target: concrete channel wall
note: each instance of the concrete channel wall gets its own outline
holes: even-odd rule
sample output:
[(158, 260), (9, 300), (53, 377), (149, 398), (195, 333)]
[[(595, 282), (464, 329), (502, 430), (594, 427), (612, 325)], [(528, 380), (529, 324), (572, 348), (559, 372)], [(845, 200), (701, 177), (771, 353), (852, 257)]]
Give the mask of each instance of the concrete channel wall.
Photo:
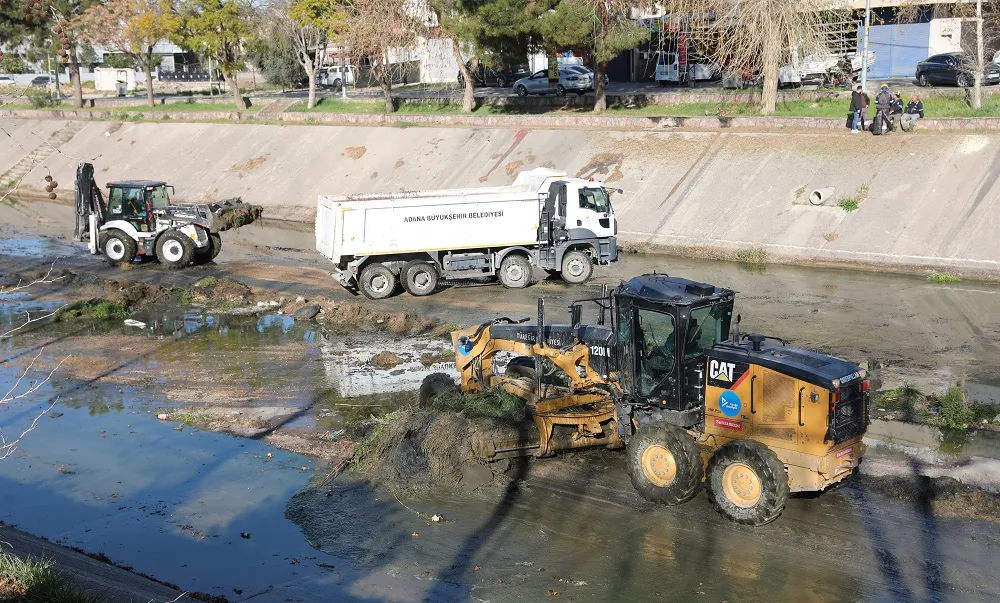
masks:
[[(566, 170), (571, 175), (599, 179), (624, 191), (612, 197), (620, 220), (620, 240), (628, 246), (731, 258), (742, 250), (763, 249), (770, 260), (807, 264), (846, 264), (897, 270), (934, 270), (1000, 277), (1000, 134), (924, 132), (877, 137), (824, 130), (757, 133), (750, 131), (623, 131), (450, 127), (409, 127), (103, 122), (74, 123), (80, 130), (56, 151), (45, 145), (71, 124), (58, 120), (7, 119), (4, 124), (15, 144), (0, 145), (0, 175), (24, 163), (30, 152), (43, 158), (26, 175), (21, 187), (38, 193), (48, 169), (59, 183), (60, 199), (68, 204), (77, 162), (94, 160), (98, 182), (127, 178), (158, 178), (171, 182), (182, 200), (222, 199), (234, 195), (265, 206), (267, 217), (305, 222), (313, 220), (316, 195), (509, 184), (519, 170), (542, 166)], [(807, 201), (811, 190), (827, 188), (828, 205), (814, 206)], [(839, 203), (848, 198), (858, 203), (857, 211), (845, 211)]]

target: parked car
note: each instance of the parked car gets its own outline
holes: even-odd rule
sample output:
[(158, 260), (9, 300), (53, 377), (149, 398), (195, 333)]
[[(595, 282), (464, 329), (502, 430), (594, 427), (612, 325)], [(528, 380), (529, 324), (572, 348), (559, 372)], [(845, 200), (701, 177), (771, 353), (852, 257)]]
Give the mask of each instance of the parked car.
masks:
[[(509, 87), (513, 82), (530, 75), (530, 67), (526, 64), (508, 65), (498, 69), (489, 68), (480, 63), (478, 63), (475, 69), (471, 69), (471, 62), (467, 62), (466, 67), (472, 70), (473, 86), (490, 86), (495, 85), (501, 88)], [(460, 70), (458, 77), (458, 82), (460, 87), (464, 87), (465, 83), (464, 76)]]
[(320, 68), (317, 79), (317, 84), (321, 86), (328, 86), (339, 90), (344, 81), (349, 85), (354, 84), (354, 77), (352, 69), (350, 65), (344, 66), (333, 66)]
[[(974, 79), (971, 69), (971, 62), (966, 60), (965, 55), (959, 52), (934, 55), (917, 64), (916, 78), (920, 86), (926, 86), (934, 84), (949, 84), (967, 88), (973, 84)], [(1000, 65), (990, 62), (985, 67), (982, 81), (984, 85), (1000, 84)]]
[[(595, 73), (587, 67), (580, 65), (566, 65), (561, 68), (563, 69), (587, 76), (591, 78), (591, 85), (590, 89), (594, 90)], [(606, 73), (603, 76), (605, 88), (609, 83), (609, 79)]]
[(32, 79), (30, 83), (31, 86), (46, 86), (55, 83), (55, 78), (50, 75), (39, 75)]
[[(591, 76), (568, 70), (567, 68), (559, 68), (559, 80), (553, 92), (558, 96), (564, 96), (568, 92), (575, 92), (580, 96), (593, 89), (593, 80)], [(550, 91), (547, 70), (541, 70), (530, 76), (517, 80), (513, 86), (518, 96), (524, 97), (531, 94), (547, 95)]]
[(16, 83), (13, 77), (4, 75), (0, 75), (0, 87), (9, 86), (15, 86)]

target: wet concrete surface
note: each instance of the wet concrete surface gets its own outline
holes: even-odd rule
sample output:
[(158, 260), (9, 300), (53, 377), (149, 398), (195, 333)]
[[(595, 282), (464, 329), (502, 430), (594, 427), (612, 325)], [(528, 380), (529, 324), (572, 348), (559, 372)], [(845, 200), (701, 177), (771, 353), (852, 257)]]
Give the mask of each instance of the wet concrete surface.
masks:
[[(417, 357), (434, 341), (340, 337), (281, 316), (237, 318), (192, 310), (157, 310), (138, 317), (155, 328), (137, 332), (122, 326), (55, 325), (4, 343), (4, 356), (19, 367), (39, 348), (47, 367), (67, 352), (78, 356), (44, 394), (57, 397), (58, 418), (46, 418), (13, 458), (0, 464), (1, 518), (30, 532), (95, 552), (182, 587), (243, 600), (546, 600), (552, 596), (574, 600), (881, 601), (992, 601), (1000, 598), (1000, 524), (972, 513), (936, 514), (934, 489), (916, 470), (897, 497), (862, 482), (819, 496), (793, 498), (778, 522), (755, 530), (729, 523), (713, 512), (704, 495), (678, 508), (657, 507), (640, 499), (629, 486), (620, 453), (593, 451), (515, 466), (507, 475), (512, 485), (504, 490), (398, 499), (348, 473), (327, 481), (328, 466), (272, 446), (262, 438), (236, 438), (155, 420), (156, 409), (190, 409), (197, 403), (287, 408), (282, 426), (333, 436), (347, 424), (412, 401), (374, 373), (352, 383), (344, 371), (364, 370), (365, 355), (389, 348)], [(763, 331), (855, 360), (873, 359), (883, 365), (883, 380), (940, 386), (962, 376), (988, 384), (1000, 362), (993, 343), (1000, 328), (1000, 299), (993, 284), (932, 285), (920, 278), (772, 266), (756, 272), (731, 264), (652, 256), (629, 256), (584, 288), (546, 281), (519, 292), (483, 284), (452, 287), (430, 298), (397, 297), (382, 305), (465, 324), (504, 315), (532, 317), (539, 296), (555, 316), (573, 300), (630, 275), (656, 269), (738, 289), (744, 332)], [(275, 293), (353, 299), (331, 282), (323, 263), (301, 252), (232, 245), (215, 265), (175, 272), (153, 265), (114, 270), (57, 239), (0, 239), (0, 252), (7, 270), (44, 266), (60, 255), (59, 265), (105, 277), (189, 284), (209, 274), (226, 274)], [(25, 421), (44, 399), (3, 411), (5, 426)], [(8, 322), (25, 310), (57, 307), (21, 299), (3, 303)], [(0, 369), (4, 383), (17, 371), (7, 362)], [(426, 521), (437, 512), (444, 522)]]

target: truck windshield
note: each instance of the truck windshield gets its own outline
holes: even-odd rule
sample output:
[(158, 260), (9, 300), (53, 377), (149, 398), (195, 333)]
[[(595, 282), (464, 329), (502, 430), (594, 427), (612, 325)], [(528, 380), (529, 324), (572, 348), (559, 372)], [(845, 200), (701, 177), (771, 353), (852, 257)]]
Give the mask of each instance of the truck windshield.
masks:
[(726, 302), (691, 310), (691, 316), (685, 340), (684, 357), (688, 359), (701, 355), (714, 344), (728, 339), (732, 313), (732, 302)]
[(153, 209), (166, 209), (169, 205), (169, 199), (165, 184), (150, 188), (150, 203)]
[(610, 210), (610, 205), (607, 194), (603, 188), (584, 188), (579, 190), (579, 208), (586, 209), (606, 215)]

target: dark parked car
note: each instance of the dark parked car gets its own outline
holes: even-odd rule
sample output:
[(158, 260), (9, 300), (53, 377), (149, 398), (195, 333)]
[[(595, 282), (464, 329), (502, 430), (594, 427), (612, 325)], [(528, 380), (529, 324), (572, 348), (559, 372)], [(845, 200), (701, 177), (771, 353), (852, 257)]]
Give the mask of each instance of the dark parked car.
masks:
[[(472, 70), (473, 84), (476, 86), (488, 86), (495, 85), (502, 88), (510, 86), (514, 81), (532, 75), (528, 64), (509, 65), (498, 69), (489, 68), (480, 63)], [(458, 78), (459, 85), (464, 87), (465, 83), (463, 74), (459, 71)], [(465, 65), (471, 69), (470, 62)]]
[[(972, 85), (974, 80), (972, 72), (973, 62), (966, 59), (962, 52), (940, 54), (932, 56), (917, 64), (916, 77), (920, 86), (926, 86), (936, 84), (956, 85), (960, 87), (968, 87)], [(986, 64), (983, 74), (982, 84), (987, 85), (1000, 83), (1000, 66), (992, 62)]]
[(55, 78), (50, 75), (41, 75), (32, 79), (30, 83), (31, 86), (46, 86), (55, 82)]

